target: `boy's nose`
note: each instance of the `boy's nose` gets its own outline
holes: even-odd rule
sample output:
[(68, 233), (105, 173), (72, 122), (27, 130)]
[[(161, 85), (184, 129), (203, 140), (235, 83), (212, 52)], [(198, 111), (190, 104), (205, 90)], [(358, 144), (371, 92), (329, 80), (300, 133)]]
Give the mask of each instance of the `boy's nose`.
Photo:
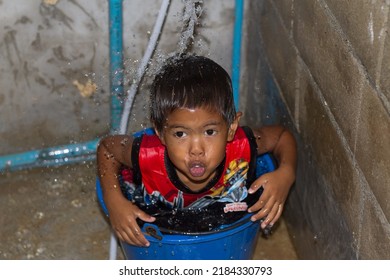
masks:
[(192, 141), (190, 149), (190, 155), (196, 157), (204, 155), (204, 150), (203, 145), (199, 139), (194, 139), (194, 141)]

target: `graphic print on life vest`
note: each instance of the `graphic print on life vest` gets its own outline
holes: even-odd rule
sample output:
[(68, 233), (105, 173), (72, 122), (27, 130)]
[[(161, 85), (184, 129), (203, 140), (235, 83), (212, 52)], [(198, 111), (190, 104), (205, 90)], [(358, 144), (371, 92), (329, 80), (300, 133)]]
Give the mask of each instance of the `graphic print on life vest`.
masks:
[(177, 195), (173, 201), (167, 201), (159, 191), (153, 191), (151, 194), (147, 193), (143, 185), (139, 186), (135, 186), (132, 182), (131, 173), (127, 170), (122, 171), (122, 189), (129, 200), (130, 200), (139, 205), (149, 205), (158, 204), (163, 205), (168, 209), (179, 209), (186, 208), (201, 209), (217, 202), (225, 203), (224, 212), (246, 211), (248, 207), (244, 200), (248, 194), (246, 186), (246, 182), (249, 166), (248, 162), (242, 159), (237, 159), (230, 162), (225, 172), (223, 179), (223, 183), (210, 189), (209, 193), (185, 207), (183, 192), (177, 189)]

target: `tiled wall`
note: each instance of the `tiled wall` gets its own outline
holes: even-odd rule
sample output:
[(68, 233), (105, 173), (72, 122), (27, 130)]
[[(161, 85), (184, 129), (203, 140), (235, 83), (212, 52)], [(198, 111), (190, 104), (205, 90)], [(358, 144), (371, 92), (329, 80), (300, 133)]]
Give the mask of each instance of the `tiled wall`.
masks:
[(389, 5), (389, 1), (283, 0), (248, 1), (246, 12), (246, 54), (247, 72), (244, 78), (247, 83), (243, 100), (247, 122), (263, 124), (281, 122), (293, 129), (299, 142), (299, 163), (297, 180), (290, 194), (287, 207), (284, 214), (300, 258), (307, 259), (390, 259), (390, 251), (390, 87)]

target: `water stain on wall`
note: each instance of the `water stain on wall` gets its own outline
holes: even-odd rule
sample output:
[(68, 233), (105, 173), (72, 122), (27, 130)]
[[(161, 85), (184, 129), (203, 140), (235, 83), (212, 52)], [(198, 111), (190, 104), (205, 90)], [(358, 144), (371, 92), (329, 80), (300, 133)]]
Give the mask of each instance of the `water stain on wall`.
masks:
[(72, 18), (68, 16), (60, 9), (57, 7), (58, 6), (41, 4), (40, 7), (39, 12), (43, 19), (46, 26), (50, 28), (51, 26), (52, 28), (52, 23), (51, 25), (52, 20), (62, 23), (71, 30), (73, 31), (72, 25), (74, 22)]
[[(27, 62), (22, 60), (20, 51), (16, 39), (17, 31), (13, 29), (6, 25), (5, 29), (8, 29), (3, 38), (3, 41), (5, 45), (6, 51), (6, 57), (11, 68), (15, 68), (13, 70), (14, 80), (15, 84), (19, 83), (20, 78), (19, 75), (23, 75), (23, 77), (28, 87), (30, 88), (30, 84), (28, 78), (28, 71)], [(22, 66), (22, 69), (21, 69), (17, 66)]]
[(76, 6), (86, 15), (87, 15), (87, 17), (91, 20), (92, 24), (92, 26), (89, 26), (87, 23), (86, 27), (87, 25), (91, 31), (92, 30), (97, 27), (98, 27), (97, 23), (92, 15), (88, 12), (87, 11), (86, 9), (77, 2), (74, 0), (72, 0), (68, 1), (72, 3)]

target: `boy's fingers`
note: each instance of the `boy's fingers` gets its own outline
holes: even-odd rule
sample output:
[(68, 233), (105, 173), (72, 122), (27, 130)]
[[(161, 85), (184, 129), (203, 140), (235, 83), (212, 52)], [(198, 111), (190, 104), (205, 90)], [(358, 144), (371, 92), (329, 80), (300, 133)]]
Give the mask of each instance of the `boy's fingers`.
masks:
[[(259, 200), (248, 209), (248, 212), (254, 212), (258, 211), (260, 212), (255, 215), (258, 216), (261, 218), (265, 216), (271, 210), (274, 203), (274, 199), (271, 197), (270, 199), (266, 193), (264, 193), (260, 196)], [(257, 215), (260, 213), (267, 213), (263, 215)]]
[[(266, 206), (262, 208), (259, 211), (251, 217), (251, 220), (254, 221), (258, 220), (262, 218), (263, 218), (268, 215), (269, 211), (269, 210)], [(255, 209), (253, 212), (256, 211)]]
[(255, 193), (259, 188), (265, 188), (268, 182), (268, 179), (265, 177), (263, 177), (264, 175), (260, 177), (250, 186), (249, 190), (248, 188), (248, 193), (251, 194)]
[(255, 193), (260, 187), (260, 185), (255, 184), (251, 185), (252, 186), (248, 189), (248, 193), (251, 194)]
[(147, 247), (151, 244), (149, 242), (142, 233), (140, 234), (135, 236), (135, 240), (137, 241), (137, 245), (139, 246), (143, 246)]
[(248, 190), (248, 193), (251, 194), (255, 193), (256, 191), (262, 187), (263, 187), (263, 185), (258, 183), (253, 183), (255, 184), (252, 184)]
[(264, 221), (262, 222), (261, 227), (264, 228), (268, 226), (268, 225), (273, 226), (275, 222), (279, 219), (282, 213), (283, 209), (283, 205), (281, 204), (274, 204), (274, 205)]
[(138, 210), (134, 212), (135, 218), (138, 218), (143, 221), (148, 222), (154, 222), (156, 218), (152, 216), (151, 216), (139, 209)]
[(127, 235), (126, 242), (132, 245), (141, 246), (149, 246), (150, 244), (144, 236), (143, 234), (139, 228), (135, 228), (131, 230), (130, 231)]
[(253, 212), (257, 211), (261, 209), (265, 206), (266, 202), (265, 198), (264, 200), (262, 195), (259, 200), (251, 206), (248, 210), (249, 212)]
[(275, 224), (276, 221), (280, 218), (283, 211), (283, 205), (281, 204), (279, 204), (277, 208), (277, 210), (276, 214), (270, 223), (271, 225)]
[(147, 214), (143, 212), (144, 213), (142, 213), (137, 217), (140, 219), (146, 222), (153, 222), (157, 219), (156, 218)]
[(130, 228), (129, 228), (131, 236), (132, 239), (136, 246), (149, 246), (150, 244), (148, 240), (145, 237), (142, 231), (138, 225), (139, 224), (135, 224), (135, 225)]
[(139, 246), (149, 246), (150, 244), (148, 240), (147, 240), (139, 227), (137, 223), (130, 223), (129, 225), (121, 229), (115, 229), (115, 232), (118, 238), (123, 242), (125, 242), (132, 245)]
[(261, 224), (261, 228), (265, 229), (268, 225), (273, 219), (277, 210), (277, 205), (273, 205), (273, 206), (267, 215), (265, 219)]
[[(251, 206), (248, 210), (249, 213), (253, 213), (258, 211), (261, 210), (264, 206), (264, 202), (260, 203), (262, 202), (259, 201), (257, 202)], [(257, 214), (258, 213), (254, 214), (257, 215)]]

